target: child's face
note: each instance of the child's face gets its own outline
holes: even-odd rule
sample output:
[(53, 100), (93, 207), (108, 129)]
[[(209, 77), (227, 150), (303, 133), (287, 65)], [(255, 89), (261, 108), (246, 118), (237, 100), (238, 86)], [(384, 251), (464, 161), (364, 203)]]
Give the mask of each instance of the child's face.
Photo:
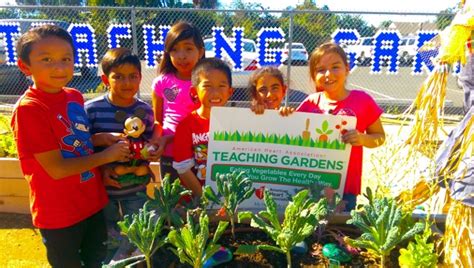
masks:
[(199, 83), (196, 88), (197, 94), (200, 101), (202, 107), (207, 108), (218, 106), (224, 106), (233, 93), (233, 89), (229, 86), (229, 82), (225, 73), (219, 70), (208, 70), (210, 71), (201, 72), (199, 75)]
[(115, 102), (126, 104), (134, 100), (134, 96), (138, 91), (140, 86), (141, 78), (141, 74), (139, 70), (132, 64), (126, 63), (113, 68), (112, 68), (108, 76), (102, 74), (102, 79), (105, 85), (109, 87), (111, 97)]
[(196, 46), (192, 38), (188, 39), (182, 40), (176, 43), (173, 47), (170, 52), (170, 57), (172, 65), (177, 69), (177, 74), (179, 78), (190, 78), (192, 70), (204, 53), (204, 51), (202, 48), (200, 49)]
[(272, 75), (268, 74), (265, 74), (257, 80), (256, 87), (256, 97), (258, 102), (263, 103), (266, 109), (278, 109), (280, 106), (282, 100), (285, 95), (286, 90), (286, 86), (281, 83), (279, 79)]
[(72, 47), (69, 43), (62, 39), (54, 36), (51, 36), (40, 40), (33, 44), (31, 50), (29, 57), (30, 64), (28, 64), (20, 60), (18, 62), (18, 66), (25, 75), (31, 75), (34, 82), (34, 88), (40, 89), (47, 92), (54, 93), (60, 91), (72, 79), (74, 71), (74, 56)]
[(316, 64), (315, 73), (313, 76), (315, 80), (317, 91), (324, 91), (329, 92), (338, 93), (345, 90), (345, 85), (346, 79), (349, 73), (349, 68), (344, 62), (342, 58), (336, 53), (329, 53), (322, 56), (320, 62)]

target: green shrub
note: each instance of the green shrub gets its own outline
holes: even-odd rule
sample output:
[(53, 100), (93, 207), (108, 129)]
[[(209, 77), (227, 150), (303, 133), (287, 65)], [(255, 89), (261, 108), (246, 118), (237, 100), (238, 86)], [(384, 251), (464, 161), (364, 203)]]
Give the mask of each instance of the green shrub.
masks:
[(13, 135), (13, 133), (10, 127), (10, 124), (11, 116), (4, 115), (0, 115), (0, 157), (17, 157), (17, 150)]

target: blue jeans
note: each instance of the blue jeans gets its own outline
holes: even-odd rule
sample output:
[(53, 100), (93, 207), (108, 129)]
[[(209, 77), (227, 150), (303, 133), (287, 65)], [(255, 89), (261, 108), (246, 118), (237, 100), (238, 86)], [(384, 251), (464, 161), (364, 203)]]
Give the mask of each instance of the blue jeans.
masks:
[[(113, 230), (119, 231), (118, 229), (117, 222), (123, 220), (125, 215), (131, 215), (138, 212), (143, 206), (146, 201), (146, 197), (135, 195), (128, 195), (124, 197), (118, 196), (109, 196), (109, 202), (105, 208), (104, 207), (104, 212), (108, 230), (115, 229)], [(146, 193), (144, 190), (143, 192), (145, 195)]]

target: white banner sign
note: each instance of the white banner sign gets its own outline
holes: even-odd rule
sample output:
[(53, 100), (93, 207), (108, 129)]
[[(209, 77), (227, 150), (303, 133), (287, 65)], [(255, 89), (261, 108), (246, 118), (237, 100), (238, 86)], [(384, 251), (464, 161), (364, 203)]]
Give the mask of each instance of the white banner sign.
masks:
[(211, 186), (217, 192), (216, 182), (210, 179), (215, 177), (216, 173), (223, 173), (244, 171), (254, 183), (256, 191), (254, 196), (241, 205), (242, 209), (258, 210), (264, 208), (263, 197), (264, 189), (268, 189), (280, 208), (284, 208), (291, 197), (304, 186), (308, 186), (317, 182), (334, 189), (342, 196), (344, 188), (351, 148), (351, 144), (342, 143), (341, 136), (345, 131), (356, 128), (356, 117), (328, 115), (309, 113), (294, 113), (287, 117), (280, 116), (277, 111), (268, 110), (262, 115), (255, 115), (250, 109), (240, 108), (216, 107), (211, 110), (206, 184)]

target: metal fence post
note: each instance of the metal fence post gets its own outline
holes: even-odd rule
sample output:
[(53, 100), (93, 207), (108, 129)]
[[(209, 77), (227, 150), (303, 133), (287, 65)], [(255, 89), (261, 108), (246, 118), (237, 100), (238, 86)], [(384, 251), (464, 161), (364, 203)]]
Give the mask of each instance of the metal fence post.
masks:
[[(132, 6), (131, 9), (131, 18), (132, 44), (132, 50), (135, 55), (138, 55), (138, 44), (137, 37), (138, 35), (136, 27), (136, 10), (135, 6)], [(140, 98), (141, 89), (137, 93), (138, 98)]]
[(287, 68), (287, 75), (286, 73), (287, 84), (288, 88), (287, 93), (285, 96), (285, 106), (288, 106), (290, 84), (291, 72), (292, 53), (293, 25), (293, 18), (294, 14), (291, 10), (290, 13), (289, 20), (288, 39), (288, 49)]

